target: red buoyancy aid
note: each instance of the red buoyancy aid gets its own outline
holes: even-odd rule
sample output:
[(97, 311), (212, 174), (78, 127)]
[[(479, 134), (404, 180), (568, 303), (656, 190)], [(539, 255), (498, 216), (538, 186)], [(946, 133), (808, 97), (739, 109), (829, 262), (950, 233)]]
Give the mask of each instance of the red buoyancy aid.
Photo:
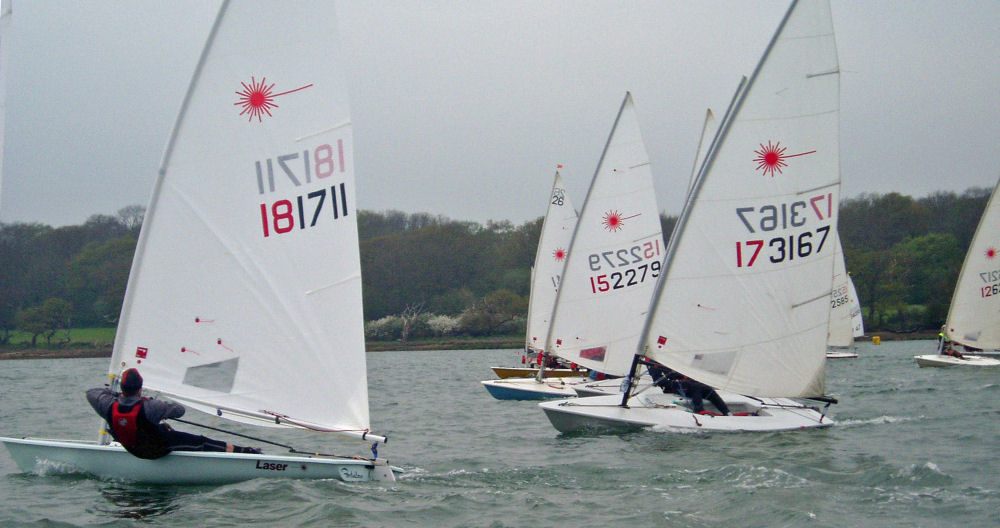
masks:
[(113, 435), (117, 441), (127, 448), (136, 446), (138, 442), (140, 424), (139, 423), (142, 410), (142, 405), (144, 398), (126, 410), (123, 407), (118, 400), (114, 402), (111, 409), (111, 424)]
[(147, 398), (143, 398), (133, 406), (121, 405), (119, 401), (113, 402), (109, 415), (112, 435), (127, 451), (140, 458), (149, 459), (156, 459), (164, 456), (170, 452), (170, 442), (160, 434), (158, 427), (147, 419), (143, 411), (143, 402)]

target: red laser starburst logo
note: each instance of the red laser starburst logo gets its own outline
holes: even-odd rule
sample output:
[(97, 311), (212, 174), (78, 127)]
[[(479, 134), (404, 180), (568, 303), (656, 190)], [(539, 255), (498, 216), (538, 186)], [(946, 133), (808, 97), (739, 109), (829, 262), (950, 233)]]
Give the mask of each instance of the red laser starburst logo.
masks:
[(279, 93), (272, 93), (275, 83), (267, 84), (266, 78), (262, 78), (258, 83), (253, 76), (249, 84), (241, 82), (243, 90), (234, 92), (240, 97), (233, 105), (243, 107), (240, 116), (248, 115), (248, 121), (252, 121), (256, 117), (260, 123), (264, 114), (272, 116), (271, 109), (279, 106), (273, 102), (275, 98), (311, 87), (312, 83), (295, 89)]
[(753, 161), (757, 163), (756, 170), (763, 170), (764, 175), (769, 175), (773, 178), (776, 172), (781, 174), (784, 167), (788, 167), (785, 159), (815, 153), (815, 150), (796, 154), (785, 154), (787, 147), (782, 147), (779, 141), (773, 144), (769, 140), (766, 147), (762, 142), (760, 145), (760, 149), (753, 152), (758, 155)]
[(986, 250), (985, 254), (988, 260), (989, 259), (994, 259), (997, 255), (997, 249), (994, 247), (990, 247)]
[(616, 232), (624, 228), (624, 221), (639, 216), (641, 213), (625, 217), (619, 210), (611, 210), (604, 215), (601, 222), (605, 229), (611, 232)]
[(552, 253), (556, 261), (561, 261), (565, 260), (567, 253), (565, 249), (561, 248), (556, 248)]

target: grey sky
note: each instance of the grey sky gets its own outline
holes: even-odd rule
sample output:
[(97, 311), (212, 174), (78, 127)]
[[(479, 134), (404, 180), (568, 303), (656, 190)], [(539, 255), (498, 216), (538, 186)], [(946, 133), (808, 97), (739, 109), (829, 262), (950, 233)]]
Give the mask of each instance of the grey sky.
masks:
[[(433, 213), (464, 220), (509, 219), (516, 224), (543, 215), (554, 169), (560, 163), (573, 202), (581, 204), (625, 90), (632, 90), (657, 184), (660, 209), (679, 214), (706, 107), (722, 113), (742, 74), (750, 74), (788, 5), (788, 0), (644, 1), (351, 1), (339, 5), (342, 43), (350, 67), (359, 208)], [(168, 2), (16, 0), (11, 26), (6, 139), (0, 221), (79, 224), (92, 214), (113, 214), (124, 205), (145, 204), (177, 111), (218, 4), (202, 0), (172, 0)], [(1000, 172), (1000, 4), (996, 0), (888, 1), (832, 0), (841, 68), (843, 196), (898, 191), (918, 197), (939, 190), (962, 191), (971, 186), (993, 187)]]

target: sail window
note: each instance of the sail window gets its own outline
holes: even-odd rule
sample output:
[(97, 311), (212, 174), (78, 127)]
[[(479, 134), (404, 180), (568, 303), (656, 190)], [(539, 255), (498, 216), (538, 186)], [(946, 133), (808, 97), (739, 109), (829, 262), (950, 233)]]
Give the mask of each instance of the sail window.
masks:
[(231, 392), (238, 367), (239, 358), (235, 357), (230, 359), (218, 362), (190, 367), (186, 370), (183, 382), (184, 384), (209, 390), (226, 393)]

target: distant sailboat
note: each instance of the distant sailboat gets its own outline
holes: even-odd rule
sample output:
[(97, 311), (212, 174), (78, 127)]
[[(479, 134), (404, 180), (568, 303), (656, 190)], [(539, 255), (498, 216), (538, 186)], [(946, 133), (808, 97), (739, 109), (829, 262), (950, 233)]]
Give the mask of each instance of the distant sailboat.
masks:
[(790, 398), (810, 398), (832, 403), (825, 395), (825, 361), (839, 196), (839, 67), (828, 0), (801, 0), (793, 2), (751, 79), (722, 123), (672, 236), (641, 343), (635, 355), (630, 380), (635, 378), (644, 357), (722, 391), (733, 415), (697, 414), (675, 394), (626, 390), (625, 394), (539, 403), (554, 426), (562, 432), (592, 429), (653, 427), (665, 431), (768, 431), (826, 427), (833, 423), (823, 412)]
[(287, 448), (289, 455), (175, 451), (156, 461), (136, 458), (104, 435), (101, 442), (0, 438), (24, 472), (46, 463), (109, 478), (165, 484), (214, 484), (258, 478), (337, 479), (348, 481), (393, 480), (396, 469), (377, 457), (375, 445), (387, 439), (370, 432), (353, 157), (353, 139), (345, 77), (336, 44), (336, 14), (332, 3), (285, 2), (265, 5), (224, 1), (221, 7), (167, 146), (137, 246), (108, 373), (114, 390), (123, 369), (139, 368), (147, 389), (214, 416), (258, 426), (292, 428), (353, 438), (372, 444), (373, 459), (324, 455)]
[(857, 358), (858, 356), (854, 343), (855, 336), (857, 330), (856, 325), (860, 324), (860, 308), (852, 281), (847, 272), (841, 243), (838, 235), (836, 242), (830, 316), (828, 340), (827, 359), (834, 359)]
[[(546, 352), (602, 374), (625, 375), (630, 363), (630, 356), (619, 352), (634, 350), (638, 342), (642, 323), (660, 268), (664, 245), (649, 160), (631, 95), (626, 94), (589, 189), (573, 234), (570, 250), (556, 298), (547, 339)], [(521, 399), (575, 396), (573, 386), (586, 380), (554, 380), (547, 379), (493, 380), (482, 382), (493, 396), (502, 399)]]
[[(521, 357), (523, 367), (491, 367), (499, 378), (518, 377), (532, 377), (537, 374), (537, 369), (526, 365), (534, 360), (535, 356), (542, 353), (547, 339), (552, 311), (577, 219), (577, 213), (571, 202), (559, 172), (557, 170), (549, 197), (547, 209), (543, 222), (531, 275), (529, 303), (526, 325), (526, 341)], [(587, 372), (580, 370), (549, 368), (545, 375), (551, 377), (574, 376), (585, 376)]]
[(938, 341), (939, 354), (919, 355), (914, 358), (921, 367), (963, 366), (1000, 366), (1000, 361), (984, 355), (993, 355), (1000, 351), (1000, 197), (1000, 182), (999, 180), (990, 197), (966, 255), (953, 295), (946, 323), (942, 331), (946, 339), (952, 343), (976, 350), (989, 351), (981, 355), (964, 354), (963, 358), (941, 354), (944, 340)]

